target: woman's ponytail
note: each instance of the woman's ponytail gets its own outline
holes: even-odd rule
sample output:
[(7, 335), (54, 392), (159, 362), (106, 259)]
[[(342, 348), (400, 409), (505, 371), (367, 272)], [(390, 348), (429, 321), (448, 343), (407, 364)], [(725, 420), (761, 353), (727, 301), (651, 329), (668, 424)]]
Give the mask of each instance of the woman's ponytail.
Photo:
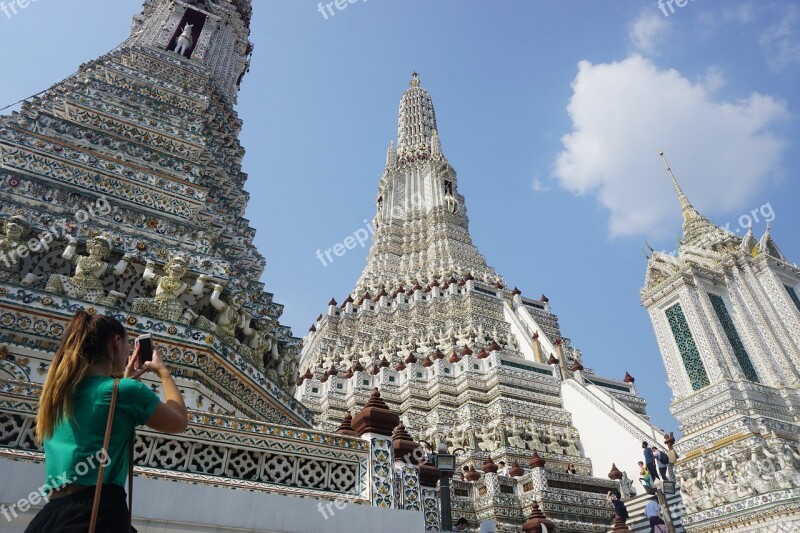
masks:
[[(96, 327), (98, 322), (114, 321), (119, 327), (110, 327), (125, 334), (124, 328), (113, 318), (100, 316), (96, 317), (82, 311), (78, 311), (68, 326), (55, 355), (45, 381), (40, 399), (36, 427), (36, 438), (40, 443), (46, 438), (52, 436), (55, 426), (64, 416), (71, 417), (73, 413), (73, 401), (72, 394), (75, 388), (86, 375), (95, 358), (100, 356), (98, 347), (103, 346), (102, 354), (105, 355), (106, 335), (102, 335), (102, 339), (97, 338), (98, 329), (108, 329)], [(87, 353), (86, 347), (91, 347), (91, 353)]]

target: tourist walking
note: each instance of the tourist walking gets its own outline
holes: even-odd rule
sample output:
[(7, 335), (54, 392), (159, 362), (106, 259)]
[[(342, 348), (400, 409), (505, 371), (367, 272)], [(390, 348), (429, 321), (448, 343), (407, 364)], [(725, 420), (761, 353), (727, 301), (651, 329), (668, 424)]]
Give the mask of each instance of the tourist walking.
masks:
[(670, 463), (668, 467), (669, 476), (671, 480), (675, 480), (674, 470), (674, 466), (678, 459), (678, 455), (671, 443), (669, 449), (667, 453)]
[(655, 464), (655, 459), (653, 454), (653, 450), (651, 449), (646, 441), (642, 441), (642, 445), (644, 456), (644, 461), (653, 483), (656, 479), (660, 479), (658, 471)]
[(651, 478), (649, 473), (645, 467), (644, 461), (639, 461), (638, 465), (640, 469), (639, 476), (639, 480), (642, 484), (645, 491), (649, 493), (651, 488)]
[(648, 518), (651, 529), (650, 528), (651, 533), (666, 533), (667, 531), (666, 525), (664, 521), (661, 517), (661, 507), (655, 494), (648, 502), (645, 507), (645, 516)]
[(655, 446), (653, 446), (652, 449), (656, 464), (662, 480), (667, 480), (667, 468), (670, 462), (669, 458), (664, 452), (660, 450)]
[[(157, 431), (174, 434), (184, 432), (188, 425), (188, 413), (182, 396), (161, 357), (154, 352), (151, 360), (140, 366), (138, 346), (131, 357), (126, 330), (115, 318), (78, 311), (68, 325), (49, 370), (40, 397), (36, 431), (37, 441), (43, 442), (47, 483), (42, 487), (49, 501), (28, 526), (25, 533), (86, 533), (96, 513), (96, 532), (129, 532), (130, 516), (124, 487), (129, 470), (129, 446), (136, 426), (144, 424)], [(155, 373), (160, 379), (166, 404), (147, 386), (136, 379), (147, 371)], [(102, 482), (98, 508), (93, 509), (98, 481)], [(68, 485), (59, 485), (59, 479), (72, 480)], [(107, 431), (108, 421), (112, 421), (110, 435)], [(113, 375), (123, 375), (123, 379), (114, 379)], [(111, 418), (112, 398), (115, 407)]]
[(572, 463), (570, 463), (567, 468), (566, 471), (567, 474), (573, 474), (573, 475), (577, 473), (576, 470), (575, 465)]
[(621, 497), (619, 492), (614, 490), (615, 491), (609, 491), (607, 496), (607, 500), (611, 502), (614, 508), (616, 516), (620, 517), (623, 523), (626, 523), (629, 516), (627, 509), (624, 503), (622, 502)]

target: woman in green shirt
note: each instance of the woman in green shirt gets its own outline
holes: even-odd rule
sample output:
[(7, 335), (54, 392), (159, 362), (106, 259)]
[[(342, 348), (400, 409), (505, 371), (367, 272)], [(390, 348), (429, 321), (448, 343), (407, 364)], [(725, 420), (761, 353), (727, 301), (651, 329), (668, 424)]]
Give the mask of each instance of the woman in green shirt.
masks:
[[(188, 414), (182, 397), (166, 366), (154, 350), (152, 361), (140, 366), (137, 352), (130, 356), (127, 334), (122, 324), (114, 318), (78, 311), (72, 319), (57, 350), (45, 381), (40, 400), (36, 426), (37, 438), (44, 445), (47, 480), (44, 491), (49, 501), (28, 526), (25, 532), (85, 533), (89, 527), (99, 465), (105, 464), (102, 495), (96, 531), (101, 532), (120, 533), (129, 531), (129, 515), (124, 487), (128, 471), (129, 443), (136, 426), (144, 424), (158, 431), (181, 434), (188, 427)], [(120, 381), (108, 450), (102, 449), (114, 384), (113, 375), (125, 375)], [(166, 401), (161, 403), (159, 397), (136, 379), (149, 370), (160, 378)]]

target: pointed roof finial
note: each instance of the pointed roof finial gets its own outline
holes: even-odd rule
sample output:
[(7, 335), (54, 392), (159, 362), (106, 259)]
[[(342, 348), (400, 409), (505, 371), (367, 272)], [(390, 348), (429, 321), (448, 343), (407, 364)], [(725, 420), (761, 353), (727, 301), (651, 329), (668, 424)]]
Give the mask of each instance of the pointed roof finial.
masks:
[(418, 87), (420, 84), (419, 76), (417, 72), (415, 70), (412, 75), (412, 79), (410, 83), (411, 88), (412, 87)]
[(750, 255), (756, 255), (758, 251), (758, 242), (755, 238), (752, 231), (752, 221), (749, 225), (748, 230), (744, 237), (743, 237), (740, 245), (740, 249), (744, 252)]
[(397, 154), (395, 146), (393, 141), (390, 141), (390, 144), (387, 150), (386, 165), (387, 168), (391, 168), (395, 166), (397, 162)]
[(435, 128), (432, 133), (431, 142), (431, 155), (435, 158), (442, 157), (442, 148), (440, 139), (438, 133), (438, 132)]
[(687, 221), (693, 218), (699, 218), (700, 216), (696, 209), (692, 205), (682, 190), (662, 150), (659, 154), (664, 163), (665, 167), (669, 174), (681, 204), (684, 221)]
[(763, 253), (786, 262), (786, 258), (777, 246), (771, 236), (771, 220), (767, 225), (765, 232), (758, 243), (757, 249), (758, 253)]

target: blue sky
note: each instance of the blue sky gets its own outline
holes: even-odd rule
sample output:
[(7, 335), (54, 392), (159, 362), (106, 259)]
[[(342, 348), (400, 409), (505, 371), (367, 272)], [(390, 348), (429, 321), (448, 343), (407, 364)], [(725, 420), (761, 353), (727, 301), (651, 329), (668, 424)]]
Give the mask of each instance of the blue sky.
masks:
[[(584, 351), (584, 365), (613, 378), (633, 374), (657, 425), (675, 429), (668, 407), (671, 395), (647, 314), (638, 301), (646, 263), (641, 251), (647, 239), (656, 249), (673, 250), (680, 233), (680, 211), (657, 152), (664, 149), (689, 198), (707, 217), (740, 233), (749, 213), (758, 237), (771, 218), (775, 240), (792, 261), (798, 261), (798, 115), (800, 103), (800, 1), (693, 1), (664, 15), (655, 1), (566, 1), (358, 0), (325, 19), (312, 0), (256, 0), (252, 39), (256, 46), (252, 71), (244, 80), (238, 111), (245, 124), (242, 136), (251, 202), (248, 215), (258, 232), (256, 243), (269, 262), (263, 280), (286, 309), (283, 319), (301, 337), (332, 296), (340, 300), (351, 290), (365, 262), (367, 249), (357, 248), (324, 268), (314, 253), (344, 240), (374, 215), (374, 200), (388, 142), (396, 137), (398, 101), (415, 69), (434, 100), (444, 153), (459, 173), (459, 189), (466, 197), (473, 238), (491, 265), (526, 296), (548, 295), (566, 336)], [(0, 48), (3, 52), (0, 107), (44, 89), (124, 40), (140, 0), (38, 0), (9, 19), (0, 11)]]

